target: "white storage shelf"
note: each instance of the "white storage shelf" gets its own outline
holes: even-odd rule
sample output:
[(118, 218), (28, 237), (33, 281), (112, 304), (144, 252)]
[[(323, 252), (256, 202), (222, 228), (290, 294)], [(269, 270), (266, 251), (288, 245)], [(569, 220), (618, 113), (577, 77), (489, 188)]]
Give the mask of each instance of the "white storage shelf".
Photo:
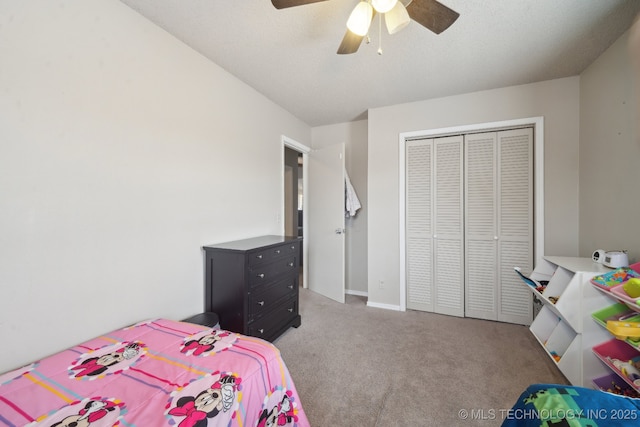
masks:
[(546, 288), (540, 292), (525, 284), (544, 305), (530, 326), (530, 330), (547, 352), (570, 383), (574, 385), (587, 386), (592, 385), (591, 379), (608, 373), (607, 369), (592, 352), (592, 347), (607, 338), (601, 327), (590, 319), (591, 313), (607, 304), (607, 298), (592, 287), (589, 281), (591, 277), (611, 270), (587, 258), (561, 257), (545, 257), (528, 277), (538, 281), (548, 281)]
[[(612, 372), (629, 385), (631, 389), (640, 394), (640, 384), (628, 377), (616, 367), (612, 364), (611, 359), (628, 360), (637, 358), (640, 353), (640, 347), (637, 342), (626, 340), (612, 339), (613, 335), (606, 330), (606, 326), (596, 321), (592, 322), (601, 330), (605, 331), (608, 340), (601, 340), (601, 342), (594, 344), (593, 352), (602, 363), (605, 366)], [(640, 312), (640, 307), (636, 304), (631, 303), (628, 301), (607, 290), (592, 284), (592, 289), (605, 297), (610, 304), (615, 301), (636, 312)], [(635, 269), (640, 266), (640, 262), (631, 267)]]

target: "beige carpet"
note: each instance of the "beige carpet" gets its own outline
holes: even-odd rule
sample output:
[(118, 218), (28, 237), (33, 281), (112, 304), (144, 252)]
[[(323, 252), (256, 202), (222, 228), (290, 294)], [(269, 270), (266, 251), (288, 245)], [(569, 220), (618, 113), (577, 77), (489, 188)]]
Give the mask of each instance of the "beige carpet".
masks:
[[(415, 311), (399, 312), (367, 307), (365, 298), (347, 295), (347, 304), (338, 303), (305, 289), (300, 289), (301, 328), (289, 330), (274, 343), (279, 348), (295, 382), (303, 406), (312, 426), (492, 426), (501, 424), (503, 412), (509, 409), (526, 386), (532, 383), (568, 383), (525, 326), (465, 318), (460, 318)], [(460, 410), (475, 411), (475, 419), (461, 420)]]

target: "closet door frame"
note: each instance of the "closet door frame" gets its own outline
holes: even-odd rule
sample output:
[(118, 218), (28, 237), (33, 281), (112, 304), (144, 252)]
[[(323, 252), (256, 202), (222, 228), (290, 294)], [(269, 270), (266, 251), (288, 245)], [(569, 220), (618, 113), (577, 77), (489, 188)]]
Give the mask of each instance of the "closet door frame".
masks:
[(406, 166), (406, 141), (414, 139), (423, 139), (434, 138), (464, 133), (502, 130), (508, 128), (530, 126), (534, 127), (534, 243), (534, 265), (541, 263), (544, 251), (544, 117), (535, 117), (451, 127), (399, 133), (399, 196), (400, 276), (400, 311), (406, 311), (406, 259), (406, 213), (405, 200), (406, 184), (405, 180)]

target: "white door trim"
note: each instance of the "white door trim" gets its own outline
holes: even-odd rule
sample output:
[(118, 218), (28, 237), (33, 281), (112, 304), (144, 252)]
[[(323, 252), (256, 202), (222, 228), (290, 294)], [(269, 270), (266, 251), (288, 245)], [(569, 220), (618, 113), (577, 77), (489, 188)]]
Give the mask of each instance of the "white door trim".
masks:
[[(303, 154), (303, 221), (304, 227), (308, 227), (308, 222), (307, 218), (308, 212), (307, 206), (308, 200), (308, 168), (304, 166), (308, 165), (308, 154), (312, 149), (282, 134), (281, 139), (282, 144), (280, 149), (282, 158), (280, 170), (281, 170), (281, 200), (280, 205), (281, 209), (279, 217), (281, 220), (281, 233), (284, 234), (284, 204), (285, 196), (284, 192), (285, 174), (285, 161), (284, 148), (287, 147)], [(303, 288), (308, 288), (308, 240), (303, 238)]]
[(400, 280), (400, 311), (406, 311), (406, 241), (405, 230), (406, 226), (405, 211), (406, 190), (405, 175), (406, 171), (405, 144), (407, 140), (418, 138), (432, 138), (455, 134), (485, 131), (524, 126), (534, 126), (534, 246), (535, 266), (540, 263), (544, 254), (544, 116), (502, 121), (416, 131), (399, 133), (399, 222)]

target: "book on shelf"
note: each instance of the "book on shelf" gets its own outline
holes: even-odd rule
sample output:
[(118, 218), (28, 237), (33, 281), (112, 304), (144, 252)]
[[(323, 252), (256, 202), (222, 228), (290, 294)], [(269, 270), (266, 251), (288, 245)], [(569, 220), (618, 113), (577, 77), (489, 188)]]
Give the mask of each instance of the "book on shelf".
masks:
[(514, 267), (514, 270), (523, 281), (528, 285), (539, 291), (540, 291), (545, 288), (549, 281), (538, 281), (524, 275), (519, 267)]

